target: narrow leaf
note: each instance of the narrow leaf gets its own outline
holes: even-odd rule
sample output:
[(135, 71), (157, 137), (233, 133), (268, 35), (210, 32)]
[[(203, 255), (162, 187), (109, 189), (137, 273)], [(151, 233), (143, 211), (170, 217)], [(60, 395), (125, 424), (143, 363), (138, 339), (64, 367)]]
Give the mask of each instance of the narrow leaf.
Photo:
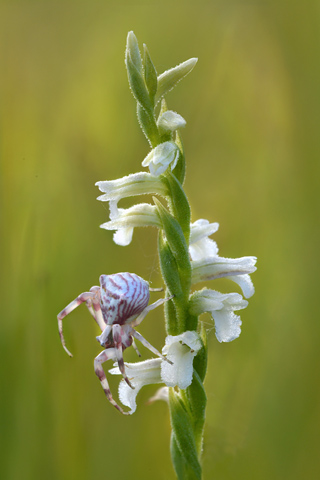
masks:
[(186, 390), (189, 406), (190, 406), (193, 424), (193, 428), (197, 450), (200, 456), (202, 448), (203, 430), (205, 421), (205, 411), (206, 407), (207, 399), (204, 387), (202, 381), (197, 373), (194, 368), (193, 379), (192, 383)]
[(173, 173), (168, 170), (166, 174), (166, 179), (168, 183), (168, 188), (170, 192), (170, 206), (172, 210), (174, 217), (177, 219), (181, 226), (187, 242), (189, 241), (190, 229), (190, 215), (191, 217), (190, 206), (188, 200), (180, 182), (178, 180)]
[(142, 73), (138, 70), (133, 61), (128, 50), (127, 49), (125, 61), (127, 69), (129, 84), (133, 94), (136, 99), (142, 106), (144, 108), (148, 111), (153, 111), (153, 104), (150, 99), (148, 91), (146, 86), (144, 80)]
[(191, 267), (189, 257), (188, 248), (184, 237), (183, 232), (179, 223), (166, 209), (156, 197), (153, 197), (154, 203), (156, 204), (159, 216), (161, 220), (166, 237), (171, 250), (177, 262), (179, 269), (183, 271), (191, 271)]
[[(172, 428), (174, 433), (176, 442), (181, 454), (184, 458), (186, 462), (186, 470), (187, 474), (185, 478), (190, 478), (201, 479), (201, 467), (198, 458), (194, 435), (193, 432), (191, 419), (183, 405), (181, 400), (171, 388), (169, 391), (169, 399)], [(179, 469), (181, 469), (181, 463), (180, 462)]]
[(143, 45), (144, 49), (144, 72), (145, 82), (151, 98), (153, 100), (157, 92), (157, 83), (158, 83), (156, 70), (150, 56), (147, 48), (145, 44)]
[(161, 97), (165, 95), (176, 86), (177, 83), (182, 80), (185, 76), (191, 72), (197, 62), (198, 58), (192, 58), (184, 62), (171, 69), (166, 71), (159, 76), (158, 77), (158, 88), (157, 92), (156, 101), (158, 102)]
[(154, 118), (152, 114), (143, 108), (140, 103), (137, 103), (137, 115), (140, 126), (143, 132), (150, 144), (153, 148), (157, 146), (160, 142), (160, 137), (158, 129)]

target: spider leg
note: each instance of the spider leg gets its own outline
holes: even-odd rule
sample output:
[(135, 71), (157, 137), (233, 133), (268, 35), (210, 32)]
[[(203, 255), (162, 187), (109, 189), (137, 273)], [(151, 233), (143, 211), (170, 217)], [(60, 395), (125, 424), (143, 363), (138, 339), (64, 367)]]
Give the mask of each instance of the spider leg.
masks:
[(89, 292), (85, 292), (81, 294), (61, 311), (57, 316), (59, 333), (62, 345), (64, 349), (71, 358), (73, 356), (72, 355), (70, 351), (66, 348), (65, 340), (63, 334), (63, 327), (62, 322), (63, 318), (73, 311), (76, 308), (82, 303), (92, 301), (93, 293)]
[(130, 388), (134, 389), (127, 376), (125, 369), (123, 357), (123, 352), (121, 327), (119, 324), (115, 324), (112, 329), (113, 331), (113, 337), (115, 348), (115, 353), (119, 369), (124, 379)]
[(103, 351), (94, 359), (94, 370), (99, 379), (106, 396), (110, 403), (119, 411), (123, 414), (127, 415), (130, 413), (124, 411), (115, 401), (112, 396), (106, 377), (105, 373), (101, 364), (111, 359), (115, 361), (116, 357), (115, 348), (111, 348)]
[(101, 345), (101, 346), (105, 346), (105, 344), (106, 344), (112, 328), (112, 325), (106, 325), (103, 331), (100, 336), (97, 336), (96, 338)]
[(137, 347), (137, 346), (134, 339), (131, 340), (133, 340), (132, 345), (136, 352), (139, 357), (141, 357), (141, 354)]
[(130, 334), (137, 339), (147, 348), (152, 352), (163, 359), (165, 361), (172, 365), (173, 363), (164, 356), (154, 347), (139, 333), (133, 328), (131, 326), (130, 330)]
[(100, 302), (100, 287), (99, 286), (95, 286), (91, 287), (90, 292), (94, 294), (91, 305), (90, 304), (91, 310), (88, 305), (87, 303), (88, 308), (90, 312), (91, 313), (102, 331), (105, 329), (106, 325), (105, 321), (104, 321), (101, 309)]
[(161, 292), (165, 289), (163, 287), (157, 288), (153, 288), (149, 287), (149, 291), (154, 292)]
[(133, 322), (131, 323), (132, 327), (134, 327), (140, 324), (149, 312), (150, 311), (156, 308), (161, 305), (165, 302), (172, 299), (175, 296), (172, 296), (158, 300), (152, 304), (147, 306)]

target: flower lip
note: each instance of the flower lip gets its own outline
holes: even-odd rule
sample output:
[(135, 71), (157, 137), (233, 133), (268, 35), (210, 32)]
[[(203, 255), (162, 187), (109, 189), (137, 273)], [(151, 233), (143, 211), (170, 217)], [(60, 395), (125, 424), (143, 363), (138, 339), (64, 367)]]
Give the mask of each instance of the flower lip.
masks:
[(173, 366), (165, 362), (161, 362), (161, 375), (162, 379), (167, 386), (177, 386), (182, 389), (186, 388), (191, 384), (193, 375), (193, 360), (202, 346), (199, 336), (195, 331), (187, 331), (177, 336), (167, 336), (165, 344), (161, 352), (168, 357), (167, 358), (173, 362)]
[(150, 204), (144, 203), (137, 204), (127, 209), (118, 208), (116, 199), (109, 202), (110, 212), (110, 221), (104, 223), (99, 227), (109, 230), (116, 230), (113, 238), (115, 243), (122, 246), (129, 245), (132, 239), (134, 227), (139, 227), (154, 226), (160, 228), (161, 224), (160, 220), (158, 216), (156, 207)]
[(229, 342), (239, 337), (241, 330), (241, 322), (240, 317), (234, 314), (234, 310), (239, 310), (247, 307), (248, 301), (243, 299), (241, 295), (237, 293), (224, 294), (210, 289), (204, 289), (194, 293), (190, 301), (190, 313), (194, 315), (199, 315), (205, 312), (209, 312), (213, 318), (215, 323), (216, 336), (219, 342)]
[[(158, 358), (148, 360), (134, 363), (125, 363), (125, 367), (127, 375), (134, 389), (130, 388), (123, 379), (120, 381), (119, 388), (119, 396), (120, 400), (123, 404), (131, 409), (129, 412), (130, 414), (134, 413), (137, 407), (136, 398), (141, 388), (146, 385), (151, 384), (162, 383), (161, 374), (161, 367), (160, 367), (162, 360)], [(109, 370), (109, 373), (116, 375), (121, 375), (120, 368), (116, 367)]]

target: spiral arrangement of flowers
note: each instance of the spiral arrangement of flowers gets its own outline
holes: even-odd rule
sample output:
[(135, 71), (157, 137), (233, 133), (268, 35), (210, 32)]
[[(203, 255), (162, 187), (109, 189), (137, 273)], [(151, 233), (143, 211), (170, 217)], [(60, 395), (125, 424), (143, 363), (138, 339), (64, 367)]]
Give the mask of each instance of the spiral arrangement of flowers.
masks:
[[(166, 290), (164, 298), (149, 305), (149, 284), (135, 274), (126, 272), (110, 275), (101, 275), (99, 285), (81, 294), (58, 315), (59, 330), (62, 343), (67, 352), (62, 331), (62, 319), (81, 303), (85, 303), (102, 331), (98, 339), (104, 350), (95, 358), (95, 371), (109, 400), (121, 413), (132, 414), (137, 409), (136, 398), (139, 391), (146, 384), (163, 384), (153, 399), (168, 400), (172, 428), (171, 451), (174, 468), (179, 479), (201, 479), (201, 457), (206, 404), (206, 395), (204, 385), (208, 352), (205, 329), (199, 320), (201, 313), (209, 312), (213, 319), (218, 342), (231, 342), (241, 333), (241, 319), (235, 312), (246, 307), (254, 289), (250, 276), (255, 270), (256, 257), (248, 256), (235, 259), (219, 257), (217, 243), (210, 238), (220, 226), (205, 219), (192, 220), (190, 205), (183, 187), (185, 176), (185, 156), (179, 131), (187, 125), (183, 117), (168, 108), (164, 98), (196, 65), (198, 59), (192, 58), (158, 75), (145, 44), (141, 53), (134, 32), (128, 32), (125, 60), (130, 88), (137, 102), (138, 121), (151, 149), (141, 165), (149, 170), (130, 174), (120, 179), (100, 181), (96, 184), (102, 193), (97, 200), (109, 202), (110, 219), (100, 227), (115, 231), (113, 238), (117, 245), (125, 246), (131, 242), (135, 227), (153, 226), (159, 229), (158, 249), (161, 271)], [(152, 309), (163, 304), (167, 336), (161, 353), (153, 347), (135, 329)], [(221, 293), (210, 288), (196, 289), (198, 283), (214, 280), (225, 276), (240, 286), (242, 293)], [(126, 364), (123, 359), (123, 351), (132, 345), (138, 351), (135, 340), (141, 341), (157, 358)], [(130, 410), (125, 410), (113, 399), (102, 364), (111, 359), (117, 364), (108, 373), (122, 376), (119, 386), (119, 400)], [(139, 203), (125, 209), (118, 206), (122, 198), (152, 194), (153, 203)]]

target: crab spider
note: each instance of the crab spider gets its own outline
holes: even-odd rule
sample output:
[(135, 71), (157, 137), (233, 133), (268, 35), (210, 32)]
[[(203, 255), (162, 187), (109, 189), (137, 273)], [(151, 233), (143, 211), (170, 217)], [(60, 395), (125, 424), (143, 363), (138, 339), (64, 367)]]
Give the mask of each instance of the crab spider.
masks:
[(127, 414), (113, 399), (102, 364), (108, 360), (117, 361), (122, 376), (129, 386), (133, 388), (126, 374), (123, 357), (123, 351), (128, 347), (133, 345), (138, 355), (141, 356), (135, 344), (134, 339), (138, 340), (153, 353), (170, 363), (172, 363), (155, 348), (140, 334), (134, 328), (142, 322), (148, 312), (174, 297), (163, 298), (148, 306), (150, 291), (162, 291), (162, 289), (153, 289), (149, 287), (148, 283), (136, 274), (126, 272), (109, 275), (100, 275), (100, 286), (94, 286), (88, 291), (81, 294), (58, 314), (58, 327), (62, 345), (67, 354), (72, 357), (72, 355), (66, 346), (63, 332), (62, 319), (84, 302), (100, 328), (102, 333), (96, 338), (104, 349), (94, 360), (94, 370), (110, 403), (122, 413)]

